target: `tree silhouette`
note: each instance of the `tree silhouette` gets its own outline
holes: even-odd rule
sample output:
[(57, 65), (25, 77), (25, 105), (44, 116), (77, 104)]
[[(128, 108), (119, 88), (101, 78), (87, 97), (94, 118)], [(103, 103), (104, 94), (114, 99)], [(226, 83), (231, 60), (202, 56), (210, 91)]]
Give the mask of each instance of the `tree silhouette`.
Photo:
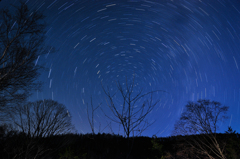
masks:
[(0, 13), (1, 14), (0, 19), (0, 112), (1, 116), (0, 121), (4, 119), (7, 112), (10, 112), (9, 108), (15, 103), (22, 103), (30, 95), (32, 90), (39, 89), (40, 85), (36, 80), (39, 75), (39, 70), (41, 67), (37, 64), (41, 54), (45, 53), (46, 48), (44, 44), (45, 34), (45, 25), (43, 20), (44, 16), (36, 11), (29, 11), (27, 5), (22, 2), (19, 7), (13, 7), (14, 9), (10, 11), (7, 9), (3, 9)]
[(91, 116), (89, 113), (89, 106), (87, 102), (87, 111), (88, 121), (91, 128), (92, 134), (95, 134), (95, 130), (94, 132), (95, 129), (94, 124), (94, 112), (100, 107), (101, 103), (95, 108), (94, 108), (92, 100), (92, 96), (91, 99)]
[(233, 130), (231, 126), (229, 126), (227, 131), (225, 131), (226, 137), (225, 136), (226, 142), (226, 146), (225, 150), (226, 158), (229, 158), (236, 159), (240, 157), (240, 144), (239, 146), (240, 141), (239, 134), (234, 130)]
[[(132, 83), (128, 84), (127, 78), (126, 81), (126, 85), (125, 89), (119, 82), (120, 81), (116, 82), (117, 88), (122, 98), (122, 107), (119, 106), (121, 105), (116, 105), (114, 101), (114, 96), (117, 94), (111, 94), (109, 89), (108, 87), (106, 91), (102, 85), (105, 94), (106, 94), (107, 98), (106, 101), (115, 118), (110, 117), (110, 116), (105, 114), (109, 119), (113, 121), (122, 125), (125, 134), (129, 139), (130, 134), (136, 132), (140, 134), (150, 126), (153, 124), (151, 123), (146, 120), (146, 116), (152, 111), (159, 101), (160, 100), (156, 100), (154, 103), (153, 97), (153, 93), (157, 92), (158, 91), (153, 91), (143, 94), (141, 89), (135, 96), (134, 93), (134, 75), (133, 78)], [(138, 102), (147, 97), (149, 97), (149, 99), (142, 102), (140, 106), (136, 106)]]
[(219, 122), (220, 122), (227, 118), (226, 114), (228, 110), (229, 106), (223, 106), (218, 102), (207, 100), (199, 100), (196, 102), (188, 102), (179, 120), (175, 124), (173, 134), (176, 135), (191, 135), (186, 139), (188, 139), (187, 143), (197, 151), (201, 154), (205, 154), (210, 158), (215, 158), (212, 156), (216, 156), (219, 158), (225, 159), (223, 152), (224, 145), (218, 141), (217, 136), (217, 130), (219, 126)]
[(64, 105), (52, 100), (41, 100), (34, 102), (30, 102), (25, 105), (17, 107), (15, 110), (14, 115), (11, 116), (14, 125), (16, 130), (19, 130), (31, 137), (48, 137), (48, 136), (61, 134), (70, 132), (75, 129), (74, 128), (71, 123), (71, 118), (70, 114)]

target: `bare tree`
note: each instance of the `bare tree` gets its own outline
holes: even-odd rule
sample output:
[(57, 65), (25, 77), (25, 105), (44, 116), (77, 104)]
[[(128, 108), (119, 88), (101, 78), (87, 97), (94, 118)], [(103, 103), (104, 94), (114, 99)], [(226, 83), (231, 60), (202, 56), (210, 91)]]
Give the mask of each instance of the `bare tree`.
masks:
[[(10, 6), (14, 8), (14, 9), (10, 11), (7, 9), (3, 9), (0, 13), (0, 113), (6, 115), (5, 113), (11, 110), (6, 110), (14, 103), (18, 103), (22, 102), (30, 95), (32, 90), (39, 89), (40, 83), (35, 81), (39, 75), (39, 70), (41, 67), (37, 64), (41, 54), (45, 53), (46, 48), (44, 44), (45, 34), (45, 25), (43, 20), (44, 16), (38, 12), (29, 10), (26, 4), (22, 3), (19, 7)], [(1, 122), (5, 117), (4, 115), (0, 120)]]
[(224, 152), (223, 154), (224, 147), (224, 143), (223, 143), (217, 139), (217, 131), (219, 127), (219, 123), (223, 121), (223, 120), (227, 118), (226, 114), (228, 110), (229, 106), (223, 106), (218, 102), (207, 100), (198, 100), (196, 103), (192, 102), (188, 102), (179, 120), (175, 124), (173, 134), (176, 135), (189, 135), (187, 138), (187, 143), (193, 148), (200, 154), (206, 155), (210, 158), (215, 158), (212, 156), (217, 156), (218, 158), (225, 159)]
[(51, 135), (55, 135), (65, 133), (71, 132), (74, 128), (71, 123), (71, 118), (70, 114), (64, 105), (52, 100), (41, 100), (34, 102), (30, 102), (25, 105), (17, 107), (12, 118), (15, 129), (18, 129), (23, 132), (27, 134), (31, 137), (46, 137)]
[[(136, 132), (140, 134), (150, 126), (153, 124), (151, 123), (146, 120), (146, 116), (152, 111), (159, 101), (160, 100), (153, 101), (153, 93), (157, 92), (158, 91), (153, 91), (143, 94), (142, 93), (142, 88), (135, 96), (134, 93), (134, 76), (131, 84), (128, 84), (127, 78), (126, 80), (126, 84), (125, 88), (121, 85), (119, 81), (116, 84), (118, 90), (121, 95), (122, 99), (122, 104), (121, 106), (117, 104), (114, 102), (114, 98), (116, 94), (111, 94), (109, 89), (108, 86), (106, 91), (102, 85), (105, 95), (106, 93), (107, 98), (106, 100), (109, 107), (114, 116), (115, 117), (109, 117), (111, 116), (105, 114), (109, 119), (119, 124), (123, 127), (124, 133), (129, 139), (130, 134)], [(142, 102), (140, 106), (136, 104), (139, 104), (145, 97), (149, 97), (149, 99)]]
[(89, 110), (89, 106), (87, 102), (87, 111), (88, 121), (90, 125), (92, 132), (92, 134), (95, 134), (94, 127), (94, 112), (100, 107), (101, 103), (95, 108), (93, 107), (92, 96), (91, 99), (91, 115), (90, 117)]

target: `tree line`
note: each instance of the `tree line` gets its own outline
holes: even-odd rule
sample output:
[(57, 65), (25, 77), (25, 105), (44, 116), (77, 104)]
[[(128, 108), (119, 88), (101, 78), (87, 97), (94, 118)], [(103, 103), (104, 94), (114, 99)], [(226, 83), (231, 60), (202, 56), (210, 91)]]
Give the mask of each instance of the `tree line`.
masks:
[[(1, 11), (0, 28), (0, 122), (0, 138), (2, 141), (13, 136), (17, 133), (29, 142), (24, 146), (28, 149), (21, 149), (21, 145), (14, 158), (40, 158), (48, 151), (42, 146), (34, 143), (43, 138), (76, 132), (74, 127), (71, 122), (71, 115), (66, 106), (55, 101), (48, 99), (31, 102), (27, 102), (28, 97), (35, 91), (41, 88), (43, 83), (36, 81), (40, 74), (40, 70), (45, 69), (37, 63), (39, 57), (47, 52), (55, 50), (52, 47), (45, 44), (45, 30), (46, 26), (43, 14), (37, 11), (30, 11), (25, 3), (21, 3), (20, 6), (13, 6), (15, 12), (4, 9)], [(172, 135), (183, 141), (184, 145), (189, 149), (188, 153), (194, 152), (196, 158), (217, 158), (226, 159), (226, 143), (217, 132), (220, 122), (228, 118), (227, 113), (229, 107), (215, 101), (202, 99), (195, 102), (188, 102), (183, 111), (180, 118), (176, 121)], [(154, 123), (147, 120), (147, 116), (154, 110), (159, 101), (153, 98), (153, 94), (164, 90), (157, 90), (144, 93), (143, 90), (135, 91), (135, 79), (133, 75), (131, 82), (127, 78), (124, 87), (120, 82), (116, 82), (117, 90), (112, 94), (109, 88), (102, 85), (102, 88), (106, 96), (106, 104), (113, 114), (104, 114), (110, 121), (121, 125), (127, 140), (127, 148), (128, 152), (124, 158), (129, 158), (133, 152), (137, 141), (135, 136), (139, 136)], [(101, 109), (101, 104), (94, 107), (91, 97), (91, 103), (87, 107), (87, 111), (88, 121), (92, 131), (92, 135), (96, 135), (94, 128), (94, 113), (97, 109)], [(162, 148), (156, 137), (151, 140), (154, 149), (160, 152)], [(120, 110), (119, 105), (115, 100), (116, 93), (119, 93), (122, 101)], [(226, 134), (236, 134), (230, 126)]]

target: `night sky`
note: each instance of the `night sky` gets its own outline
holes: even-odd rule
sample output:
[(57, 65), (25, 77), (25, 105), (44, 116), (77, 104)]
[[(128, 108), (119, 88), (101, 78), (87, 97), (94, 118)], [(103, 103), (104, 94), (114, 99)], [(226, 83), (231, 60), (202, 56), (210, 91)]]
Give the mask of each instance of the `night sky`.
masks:
[[(148, 115), (148, 121), (157, 121), (141, 135), (146, 136), (151, 136), (155, 134), (162, 137), (171, 135), (175, 121), (179, 118), (182, 110), (188, 101), (195, 101), (199, 99), (208, 99), (217, 101), (230, 107), (228, 114), (230, 118), (221, 124), (220, 132), (226, 131), (228, 126), (232, 126), (233, 130), (240, 132), (240, 119), (239, 115), (240, 95), (240, 0), (234, 0), (30, 0), (25, 1), (31, 9), (37, 9), (46, 15), (47, 31), (46, 44), (53, 46), (57, 51), (53, 53), (49, 52), (39, 58), (36, 62), (45, 66), (47, 70), (42, 72), (39, 80), (45, 82), (42, 91), (35, 92), (29, 100), (52, 99), (64, 104), (72, 115), (73, 122), (79, 133), (90, 133), (91, 130), (87, 120), (86, 103), (90, 103), (90, 97), (93, 97), (94, 106), (102, 102), (101, 108), (107, 114), (111, 114), (106, 103), (101, 81), (104, 87), (109, 87), (113, 94), (116, 90), (115, 80), (125, 85), (126, 76), (130, 82), (135, 73), (135, 90), (139, 91), (142, 87), (144, 92), (162, 90), (167, 92), (159, 92), (154, 95), (154, 100), (161, 99), (155, 110)], [(100, 108), (95, 113), (95, 132), (99, 132), (99, 128), (105, 132), (111, 132), (109, 127), (103, 129), (110, 121), (103, 113)], [(2, 0), (0, 4), (1, 8), (13, 4), (18, 5), (19, 0)], [(120, 125), (110, 122), (115, 134), (123, 134), (123, 129), (118, 130)], [(114, 98), (120, 109), (121, 100), (118, 95)]]

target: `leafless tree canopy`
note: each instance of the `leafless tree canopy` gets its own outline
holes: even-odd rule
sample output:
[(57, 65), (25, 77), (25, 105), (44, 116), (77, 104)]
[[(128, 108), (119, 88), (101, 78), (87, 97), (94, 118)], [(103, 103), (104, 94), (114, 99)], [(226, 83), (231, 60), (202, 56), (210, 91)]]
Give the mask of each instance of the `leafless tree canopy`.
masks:
[(74, 129), (74, 128), (71, 123), (71, 118), (70, 114), (64, 105), (52, 100), (42, 100), (34, 102), (29, 102), (28, 104), (21, 106), (17, 107), (13, 116), (12, 117), (13, 123), (15, 127), (16, 130), (19, 130), (27, 134), (32, 137), (46, 137), (51, 135), (55, 135), (65, 133), (67, 133)]
[(196, 152), (200, 154), (205, 154), (209, 158), (213, 159), (216, 155), (218, 158), (224, 159), (226, 158), (223, 152), (224, 151), (225, 143), (219, 141), (217, 137), (217, 131), (220, 122), (227, 118), (226, 114), (228, 110), (229, 106), (223, 106), (218, 102), (207, 100), (200, 100), (196, 102), (188, 102), (179, 120), (175, 124), (173, 135), (190, 135), (186, 143), (192, 147)]
[(189, 135), (194, 134), (205, 134), (216, 133), (217, 130), (220, 122), (225, 119), (227, 118), (226, 114), (228, 110), (228, 106), (222, 106), (221, 103), (213, 101), (207, 100), (198, 100), (196, 103), (192, 102), (188, 102), (182, 114), (181, 115), (180, 120), (177, 121), (175, 125), (175, 134)]
[(7, 106), (12, 105), (12, 103), (19, 103), (25, 100), (33, 89), (38, 89), (41, 84), (35, 81), (39, 75), (38, 71), (40, 67), (37, 64), (40, 54), (43, 54), (44, 47), (45, 29), (45, 25), (43, 21), (44, 16), (37, 12), (33, 11), (29, 11), (27, 6), (22, 2), (20, 7), (15, 7), (15, 12), (5, 9), (1, 10), (0, 15), (0, 113), (6, 112)]
[[(114, 117), (107, 115), (106, 116), (113, 121), (120, 124), (123, 127), (125, 135), (129, 138), (130, 134), (135, 132), (136, 134), (140, 134), (149, 127), (153, 123), (151, 123), (146, 120), (146, 116), (152, 111), (159, 101), (159, 100), (154, 101), (153, 98), (153, 93), (157, 92), (158, 91), (153, 91), (143, 94), (141, 89), (135, 96), (134, 94), (134, 76), (132, 81), (129, 85), (126, 78), (126, 84), (125, 88), (118, 82), (116, 83), (117, 87), (118, 90), (121, 95), (122, 99), (122, 106), (118, 105), (116, 105), (114, 101), (114, 96), (117, 94), (111, 94), (109, 88), (105, 89), (103, 88), (104, 91), (107, 96), (106, 100), (108, 105), (114, 116)], [(141, 105), (137, 105), (142, 99), (146, 98), (146, 97), (150, 98), (141, 103)]]

